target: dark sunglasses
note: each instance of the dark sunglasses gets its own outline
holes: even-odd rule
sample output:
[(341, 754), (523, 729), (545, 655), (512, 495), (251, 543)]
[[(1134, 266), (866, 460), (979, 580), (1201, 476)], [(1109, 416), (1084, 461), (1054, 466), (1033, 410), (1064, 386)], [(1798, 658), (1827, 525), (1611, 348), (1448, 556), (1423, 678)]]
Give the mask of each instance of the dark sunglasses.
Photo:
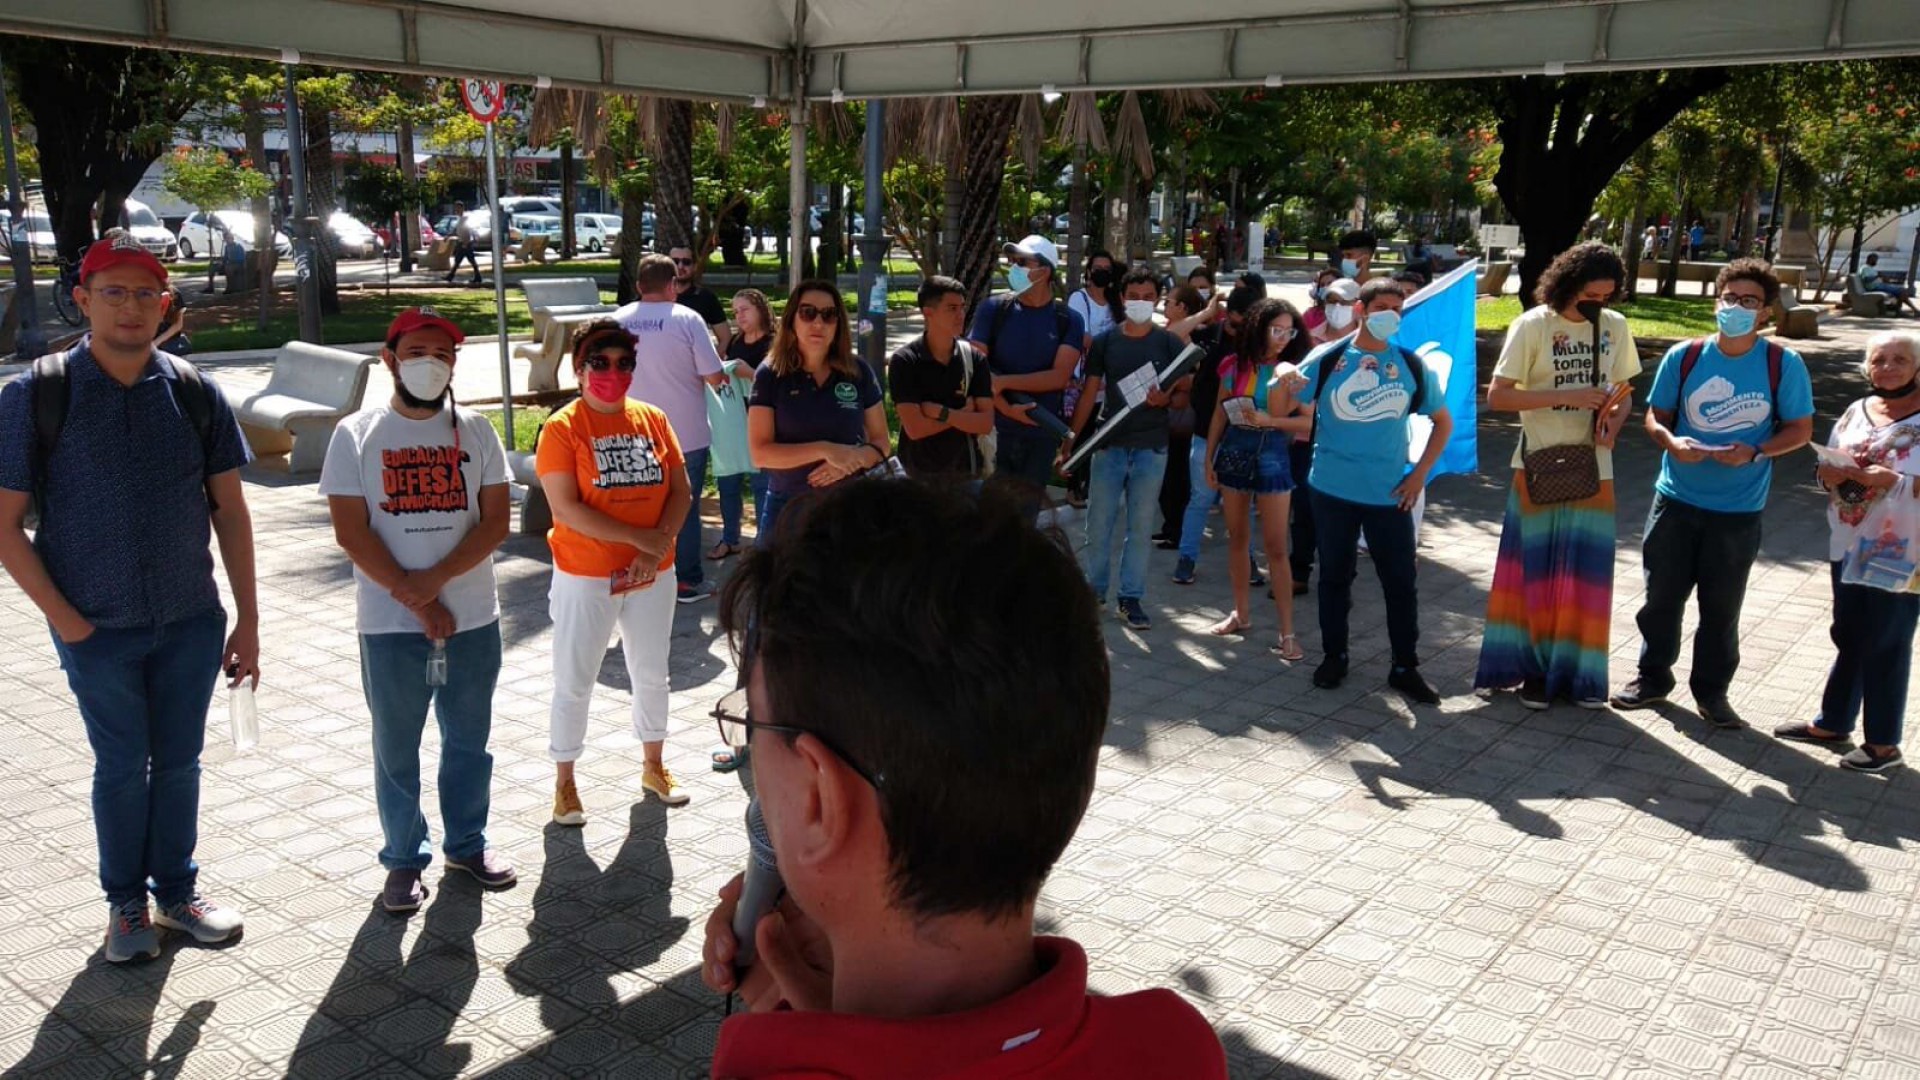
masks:
[(636, 367), (636, 360), (631, 354), (620, 352), (601, 352), (589, 356), (584, 363), (589, 370), (603, 372), (612, 368), (622, 372), (633, 372)]
[(673, 258), (674, 264), (678, 266), (690, 266), (694, 265), (694, 260), (690, 258)]
[(819, 307), (809, 304), (800, 304), (795, 309), (796, 317), (799, 321), (832, 324), (837, 322), (839, 318), (839, 311), (833, 307)]

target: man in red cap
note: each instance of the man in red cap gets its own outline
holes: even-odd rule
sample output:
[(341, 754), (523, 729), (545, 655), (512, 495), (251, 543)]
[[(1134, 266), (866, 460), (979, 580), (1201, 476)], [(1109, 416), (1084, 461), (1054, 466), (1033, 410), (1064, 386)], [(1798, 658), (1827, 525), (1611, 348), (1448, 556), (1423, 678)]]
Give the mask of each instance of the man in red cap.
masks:
[[(111, 908), (104, 958), (115, 963), (159, 955), (155, 923), (212, 944), (240, 933), (241, 915), (199, 896), (195, 860), (201, 753), (215, 677), (223, 667), (231, 680), (258, 679), (258, 626), (251, 522), (238, 469), (251, 458), (231, 409), (218, 387), (189, 364), (154, 349), (152, 340), (168, 309), (167, 270), (129, 235), (116, 228), (85, 252), (74, 297), (92, 326), (73, 349), (36, 360), (31, 371), (0, 390), (0, 564), (45, 614), (95, 756), (92, 796), (102, 886)], [(216, 536), (239, 617), (229, 635), (208, 546)], [(37, 505), (39, 525), (31, 541), (24, 528), (29, 503)]]
[(504, 448), (492, 425), (480, 413), (455, 411), (450, 386), (462, 330), (430, 308), (406, 309), (390, 324), (380, 358), (395, 379), (389, 404), (367, 408), (343, 420), (332, 437), (318, 487), (327, 498), (336, 540), (354, 563), (364, 688), (371, 717), (377, 807), (385, 839), (378, 859), (389, 872), (380, 899), (387, 911), (416, 911), (428, 895), (420, 876), (431, 860), (430, 831), (420, 806), (419, 747), (429, 706), (437, 715), (442, 745), (438, 785), (447, 867), (469, 873), (488, 889), (509, 888), (515, 881), (514, 869), (485, 845), (493, 758), (488, 750), (493, 692), (501, 664), (500, 608), (491, 557), (508, 534), (510, 509)]

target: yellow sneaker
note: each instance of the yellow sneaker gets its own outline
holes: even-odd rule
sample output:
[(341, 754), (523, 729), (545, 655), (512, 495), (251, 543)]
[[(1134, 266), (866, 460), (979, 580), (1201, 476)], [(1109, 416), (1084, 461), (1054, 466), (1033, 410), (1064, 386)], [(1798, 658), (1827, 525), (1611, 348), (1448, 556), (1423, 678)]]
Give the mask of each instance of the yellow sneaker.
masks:
[(557, 784), (554, 798), (553, 821), (559, 825), (574, 826), (583, 825), (585, 818), (583, 806), (574, 783), (569, 781)]
[(670, 770), (663, 767), (656, 769), (650, 766), (644, 769), (642, 780), (643, 789), (656, 795), (668, 806), (677, 806), (686, 804), (691, 798), (680, 786)]

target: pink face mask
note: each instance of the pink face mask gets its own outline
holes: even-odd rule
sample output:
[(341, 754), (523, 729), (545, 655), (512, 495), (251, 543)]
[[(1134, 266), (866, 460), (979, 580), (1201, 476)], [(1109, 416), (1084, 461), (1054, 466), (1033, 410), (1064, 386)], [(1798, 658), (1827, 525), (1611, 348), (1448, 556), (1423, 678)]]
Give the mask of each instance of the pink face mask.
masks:
[(599, 372), (588, 372), (587, 377), (587, 388), (594, 397), (600, 400), (610, 402), (618, 401), (626, 396), (633, 380), (633, 372), (627, 371), (610, 370)]

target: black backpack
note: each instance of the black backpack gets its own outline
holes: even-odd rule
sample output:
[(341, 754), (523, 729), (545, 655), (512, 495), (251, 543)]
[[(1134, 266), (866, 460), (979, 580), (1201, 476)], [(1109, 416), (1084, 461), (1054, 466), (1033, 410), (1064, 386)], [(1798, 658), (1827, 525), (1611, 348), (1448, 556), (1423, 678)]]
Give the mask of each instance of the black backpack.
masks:
[[(65, 423), (71, 402), (69, 367), (72, 351), (44, 355), (32, 362), (31, 407), (36, 434), (33, 452), (34, 501), (33, 512), (36, 528), (39, 515), (44, 510), (49, 461)], [(213, 435), (212, 394), (201, 372), (192, 363), (164, 352), (157, 352), (158, 363), (170, 365), (182, 390), (176, 393), (176, 402), (188, 418), (198, 437), (203, 453), (203, 466), (211, 455)]]
[[(1017, 302), (1017, 294), (1007, 293), (994, 298), (998, 301), (986, 343), (989, 364), (997, 353), (997, 341)], [(1066, 304), (1056, 299), (1050, 302), (1055, 318), (1057, 344), (1066, 344), (1066, 336), (1071, 326), (1071, 312)], [(1075, 342), (1071, 345), (1077, 350), (1081, 349), (1082, 343)]]

